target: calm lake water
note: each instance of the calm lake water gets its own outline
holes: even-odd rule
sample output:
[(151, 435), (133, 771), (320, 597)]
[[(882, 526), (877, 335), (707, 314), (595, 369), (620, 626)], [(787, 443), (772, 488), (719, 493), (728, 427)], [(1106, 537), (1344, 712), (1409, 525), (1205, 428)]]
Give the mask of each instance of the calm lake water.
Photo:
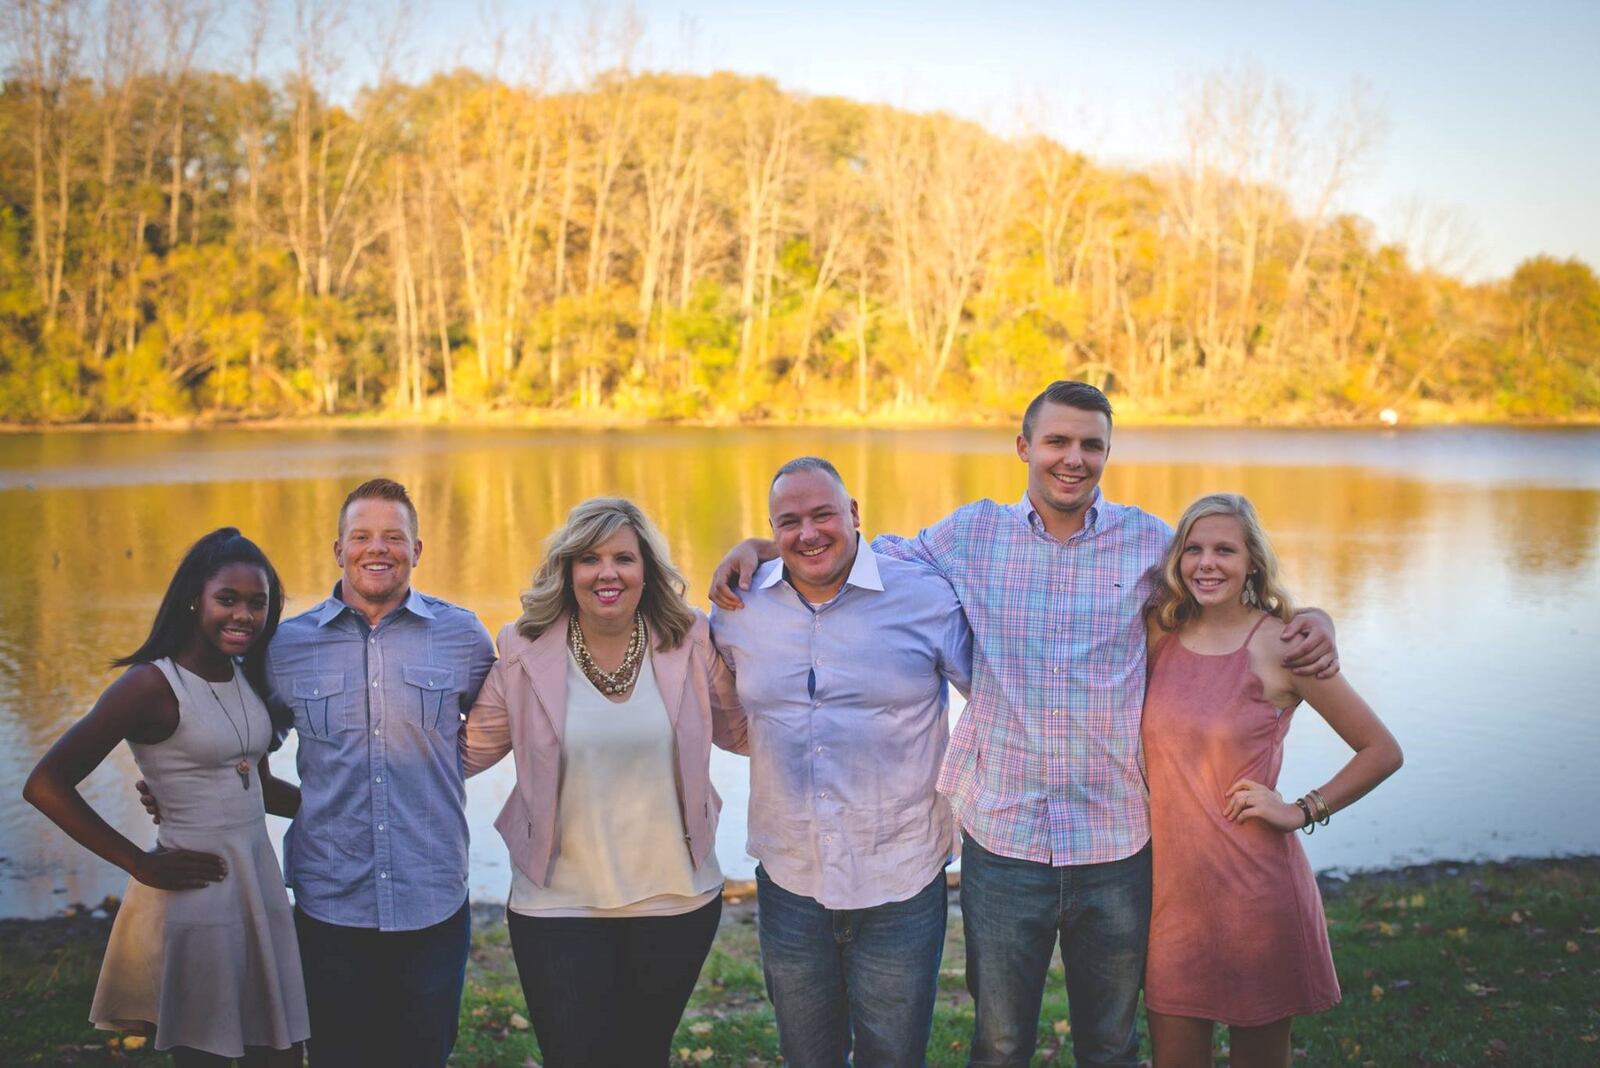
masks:
[[(338, 576), (330, 550), (336, 511), (349, 486), (380, 473), (406, 481), (420, 506), (425, 547), (416, 585), (474, 609), (492, 632), (517, 614), (517, 596), (548, 533), (574, 502), (612, 492), (636, 498), (664, 529), (697, 600), (725, 546), (765, 527), (766, 480), (781, 461), (806, 452), (833, 458), (861, 501), (865, 529), (910, 532), (973, 498), (1018, 499), (1026, 477), (1006, 431), (649, 430), (645, 431), (302, 430), (0, 435), (0, 794), (12, 799), (0, 809), (0, 916), (37, 916), (122, 891), (127, 877), (76, 846), (18, 799), (23, 779), (39, 756), (112, 679), (106, 660), (139, 644), (177, 559), (197, 535), (233, 523), (263, 544), (282, 574), (294, 613), (322, 599)], [(1359, 869), (1438, 859), (1600, 853), (1600, 774), (1600, 430), (1460, 429), (1374, 432), (1119, 429), (1103, 485), (1108, 495), (1173, 520), (1196, 495), (1226, 488), (1251, 495), (1266, 521), (1297, 597), (1334, 614), (1347, 675), (1402, 740), (1408, 760), (1400, 775), (1305, 843), (1316, 868)], [(512, 780), (510, 761), (468, 783), (475, 898), (504, 898), (510, 869), (491, 822)], [(1346, 758), (1342, 742), (1308, 709), (1293, 726), (1281, 782), (1293, 794), (1325, 780)], [(83, 784), (91, 804), (136, 841), (154, 841), (131, 788), (136, 769), (124, 747)], [(743, 853), (746, 791), (742, 758), (717, 753), (712, 771), (726, 802), (718, 849), (729, 876), (748, 876), (754, 866)]]

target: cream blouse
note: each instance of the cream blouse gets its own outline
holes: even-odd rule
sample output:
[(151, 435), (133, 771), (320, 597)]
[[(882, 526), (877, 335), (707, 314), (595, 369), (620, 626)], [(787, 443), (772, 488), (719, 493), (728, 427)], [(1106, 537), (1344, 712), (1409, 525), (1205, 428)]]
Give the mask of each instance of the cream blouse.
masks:
[(686, 841), (674, 777), (676, 764), (673, 731), (648, 656), (626, 702), (612, 703), (593, 686), (569, 653), (567, 663), (567, 717), (562, 747), (555, 858), (548, 885), (540, 888), (514, 866), (508, 908), (517, 914), (550, 917), (615, 917), (681, 914), (703, 906), (720, 892), (723, 877), (713, 849), (698, 869), (694, 867)]

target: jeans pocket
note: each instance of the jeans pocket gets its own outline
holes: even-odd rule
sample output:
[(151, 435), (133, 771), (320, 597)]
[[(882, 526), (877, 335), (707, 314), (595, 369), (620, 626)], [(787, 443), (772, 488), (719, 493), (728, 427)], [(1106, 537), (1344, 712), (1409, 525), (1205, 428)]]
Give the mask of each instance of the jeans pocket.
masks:
[(453, 669), (426, 665), (411, 665), (403, 668), (403, 677), (407, 687), (410, 704), (406, 718), (423, 731), (439, 731), (447, 707), (456, 695), (456, 674)]

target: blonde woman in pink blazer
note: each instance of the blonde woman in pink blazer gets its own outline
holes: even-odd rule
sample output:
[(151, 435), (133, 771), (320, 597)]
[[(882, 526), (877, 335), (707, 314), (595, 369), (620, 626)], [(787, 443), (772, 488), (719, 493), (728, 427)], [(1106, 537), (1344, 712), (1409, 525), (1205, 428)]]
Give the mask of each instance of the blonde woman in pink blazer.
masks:
[(747, 729), (731, 676), (711, 644), (706, 616), (689, 606), (661, 535), (633, 503), (619, 498), (595, 498), (578, 505), (554, 535), (523, 599), (523, 616), (498, 635), (499, 655), (460, 734), (463, 770), (469, 777), (514, 754), (517, 782), (495, 823), (510, 851), (513, 875), (508, 904), (509, 930), (529, 1013), (547, 1068), (613, 1065), (667, 1065), (672, 1038), (720, 920), (722, 876), (713, 847), (721, 801), (708, 776), (711, 746), (745, 752)]

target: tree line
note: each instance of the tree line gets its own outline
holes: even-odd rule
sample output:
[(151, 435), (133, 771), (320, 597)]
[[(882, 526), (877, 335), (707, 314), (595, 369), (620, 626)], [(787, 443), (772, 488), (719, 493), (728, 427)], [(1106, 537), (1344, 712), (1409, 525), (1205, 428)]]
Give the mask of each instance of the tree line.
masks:
[(528, 409), (652, 419), (872, 417), (958, 418), (1011, 413), (1046, 380), (1077, 376), (1105, 387), (1121, 410), (1172, 417), (1365, 420), (1386, 407), (1423, 417), (1554, 418), (1600, 414), (1600, 283), (1587, 263), (1534, 255), (1506, 279), (1470, 284), (1412, 248), (1379, 242), (1369, 221), (1335, 210), (1382, 126), (1359, 96), (1326, 114), (1250, 69), (1219, 73), (1198, 84), (1184, 114), (1185, 155), (1138, 171), (1103, 165), (1039, 132), (1003, 136), (960, 118), (783, 91), (767, 78), (636, 71), (625, 35), (588, 52), (590, 74), (558, 84), (543, 52), (519, 76), (465, 69), (409, 83), (386, 72), (343, 105), (332, 101), (338, 58), (329, 9), (296, 4), (289, 71), (262, 75), (267, 3), (230, 71), (200, 63), (215, 11), (203, 2), (103, 3), (92, 18), (80, 0), (8, 0), (0, 123), (0, 420), (35, 423), (382, 412), (427, 417)]

